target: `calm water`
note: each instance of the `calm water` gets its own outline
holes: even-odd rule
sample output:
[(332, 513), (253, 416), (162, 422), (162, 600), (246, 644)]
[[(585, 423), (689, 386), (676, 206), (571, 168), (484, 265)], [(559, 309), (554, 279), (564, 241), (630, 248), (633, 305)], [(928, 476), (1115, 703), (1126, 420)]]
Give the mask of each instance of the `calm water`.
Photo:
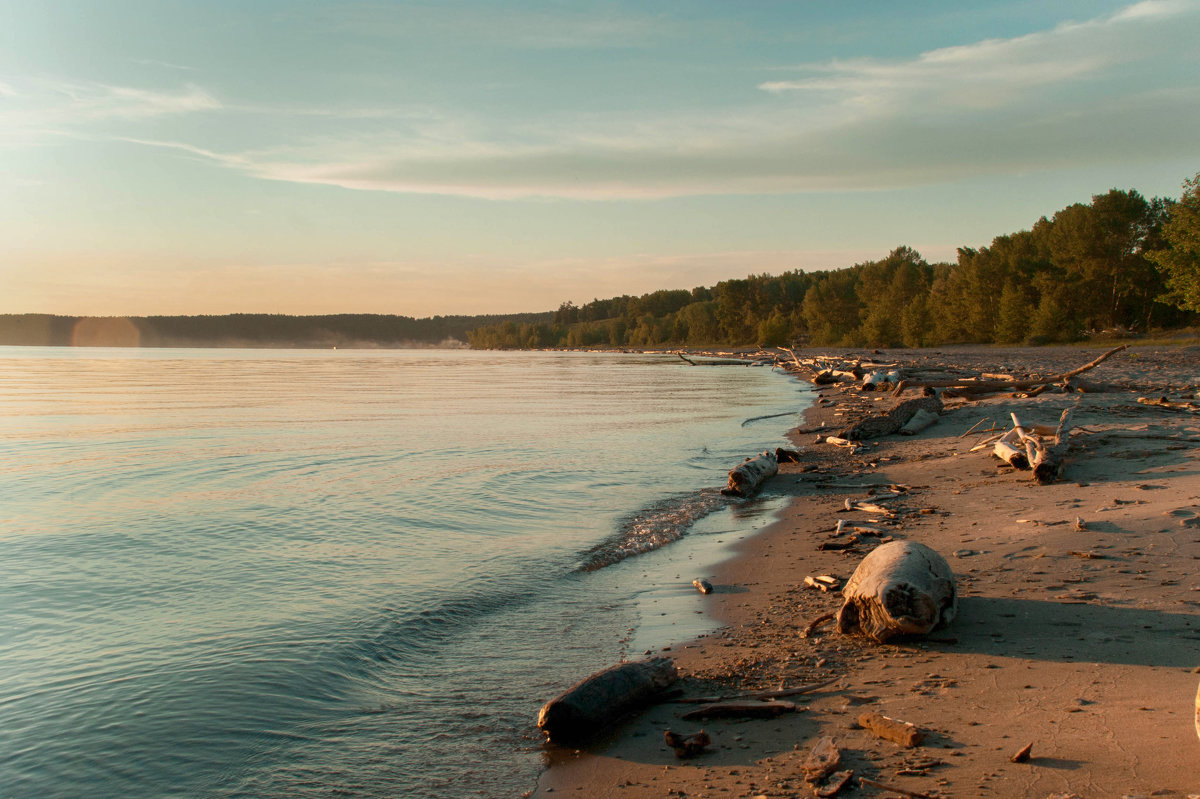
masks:
[[(741, 425), (749, 417), (804, 409), (809, 397), (793, 380), (764, 368), (692, 368), (668, 356), (398, 351), (137, 350), (0, 348), (0, 797), (282, 797), (517, 796), (531, 787), (543, 761), (533, 723), (538, 705), (582, 676), (618, 660), (655, 628), (646, 610), (653, 564), (682, 553), (704, 525), (673, 547), (620, 560), (681, 536), (698, 518), (731, 513), (713, 490), (742, 455), (781, 444), (789, 417)], [(718, 526), (742, 526), (735, 511)]]

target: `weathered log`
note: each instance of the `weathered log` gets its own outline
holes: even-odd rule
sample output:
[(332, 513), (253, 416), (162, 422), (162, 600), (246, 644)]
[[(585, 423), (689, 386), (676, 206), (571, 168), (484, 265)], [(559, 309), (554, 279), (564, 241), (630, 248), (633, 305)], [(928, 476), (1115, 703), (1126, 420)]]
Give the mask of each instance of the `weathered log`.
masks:
[(778, 461), (774, 453), (769, 451), (765, 451), (758, 456), (750, 458), (729, 472), (727, 488), (721, 490), (723, 494), (739, 496), (748, 496), (756, 491), (764, 481), (778, 473)]
[(1059, 477), (1062, 471), (1065, 457), (1069, 448), (1069, 442), (1071, 426), (1071, 409), (1067, 408), (1062, 413), (1052, 446), (1040, 448), (1037, 455), (1032, 461), (1033, 475), (1038, 483), (1044, 485), (1052, 483)]
[(950, 387), (969, 386), (975, 392), (1000, 391), (1018, 389), (1028, 389), (1049, 384), (1062, 383), (1099, 365), (1112, 356), (1128, 348), (1127, 344), (1111, 349), (1087, 364), (1062, 374), (1044, 377), (1018, 380), (973, 380), (965, 379), (933, 380), (923, 380), (911, 378), (905, 380), (906, 387), (926, 386), (943, 388)]
[(676, 667), (671, 658), (657, 658), (649, 660), (620, 664), (588, 677), (542, 707), (536, 724), (553, 743), (568, 743), (582, 741), (595, 736), (617, 720), (651, 703), (678, 679)]
[(885, 414), (869, 417), (839, 432), (838, 437), (853, 441), (869, 439), (898, 432), (920, 410), (925, 410), (935, 414), (940, 413), (943, 407), (941, 399), (935, 396), (910, 399), (902, 402)]
[(860, 715), (857, 722), (864, 728), (869, 730), (878, 737), (892, 741), (906, 747), (916, 747), (924, 740), (924, 732), (911, 723), (899, 721), (875, 712), (868, 712)]
[(681, 716), (682, 720), (694, 720), (716, 718), (773, 718), (783, 714), (796, 711), (796, 705), (791, 702), (776, 700), (769, 701), (734, 701), (709, 704)]
[(907, 423), (900, 428), (899, 433), (902, 435), (914, 435), (936, 423), (940, 418), (937, 413), (929, 411), (920, 408)]
[(664, 740), (674, 751), (677, 758), (686, 759), (701, 754), (706, 747), (711, 744), (711, 737), (703, 730), (689, 736), (684, 736), (669, 730), (664, 733)]
[(854, 774), (853, 770), (843, 770), (832, 775), (826, 785), (817, 788), (813, 791), (817, 797), (822, 797), (826, 799), (836, 796), (847, 785)]
[(944, 558), (927, 546), (913, 541), (895, 541), (880, 546), (865, 557), (842, 589), (844, 603), (837, 615), (838, 630), (845, 634), (858, 632), (879, 642), (904, 634), (924, 634), (951, 623), (957, 611), (957, 596), (954, 576)]
[(1020, 428), (1015, 428), (1002, 435), (996, 442), (993, 449), (994, 455), (1014, 468), (1020, 470), (1028, 470), (1030, 466), (1026, 449), (1020, 436)]
[(818, 782), (823, 780), (835, 771), (841, 762), (841, 752), (836, 746), (832, 737), (825, 736), (818, 740), (809, 751), (801, 768), (807, 782)]

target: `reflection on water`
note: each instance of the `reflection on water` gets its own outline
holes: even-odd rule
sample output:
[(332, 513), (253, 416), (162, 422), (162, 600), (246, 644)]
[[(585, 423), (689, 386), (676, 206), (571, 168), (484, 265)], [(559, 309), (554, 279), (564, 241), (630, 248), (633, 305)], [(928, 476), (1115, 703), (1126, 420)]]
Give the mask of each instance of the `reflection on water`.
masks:
[(800, 409), (808, 400), (793, 381), (763, 369), (691, 368), (671, 357), (441, 351), (132, 350), (0, 348), (0, 709), (0, 796), (284, 796), (511, 795), (529, 786), (537, 766), (531, 721), (540, 702), (583, 674), (614, 662), (640, 617), (637, 568), (579, 572), (589, 550), (608, 545), (634, 552), (669, 540), (722, 504), (709, 491), (744, 454), (784, 442), (763, 423), (741, 428), (743, 418)]

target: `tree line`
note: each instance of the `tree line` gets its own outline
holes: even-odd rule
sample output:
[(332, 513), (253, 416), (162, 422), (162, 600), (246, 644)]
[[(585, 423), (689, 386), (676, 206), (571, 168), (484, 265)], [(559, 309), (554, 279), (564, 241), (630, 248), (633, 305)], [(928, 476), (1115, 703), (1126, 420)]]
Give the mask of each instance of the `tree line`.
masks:
[(393, 347), (465, 344), (469, 331), (484, 325), (496, 325), (506, 321), (522, 325), (551, 321), (554, 312), (502, 315), (413, 317), (373, 314), (349, 314), (298, 316), (275, 314), (249, 314), (127, 317), (89, 317), (40, 314), (0, 314), (0, 344), (28, 346), (70, 346), (74, 345), (174, 347)]
[(1137, 333), (1198, 323), (1200, 311), (1200, 174), (1185, 182), (1182, 199), (1145, 198), (1136, 191), (1114, 189), (1040, 219), (1031, 229), (996, 237), (988, 247), (958, 249), (956, 262), (929, 263), (910, 247), (900, 246), (883, 258), (835, 270), (753, 275), (704, 287), (594, 300), (581, 306), (565, 301), (549, 319), (522, 321), (511, 319), (473, 329), (467, 339), (474, 348), (608, 347), (742, 345), (777, 346), (931, 346), (955, 343), (1057, 343), (1074, 341), (1104, 330)]

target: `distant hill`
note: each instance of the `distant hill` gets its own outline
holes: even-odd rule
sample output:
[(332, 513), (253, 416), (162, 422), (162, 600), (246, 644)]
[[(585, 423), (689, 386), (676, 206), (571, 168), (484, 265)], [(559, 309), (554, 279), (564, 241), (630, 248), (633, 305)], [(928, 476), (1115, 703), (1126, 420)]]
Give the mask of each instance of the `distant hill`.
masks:
[(412, 317), (375, 314), (346, 314), (303, 316), (269, 314), (121, 317), (87, 317), (40, 314), (0, 314), (0, 345), (37, 346), (215, 347), (316, 348), (388, 348), (466, 345), (468, 330), (511, 322), (519, 325), (552, 322), (553, 312), (500, 315)]

